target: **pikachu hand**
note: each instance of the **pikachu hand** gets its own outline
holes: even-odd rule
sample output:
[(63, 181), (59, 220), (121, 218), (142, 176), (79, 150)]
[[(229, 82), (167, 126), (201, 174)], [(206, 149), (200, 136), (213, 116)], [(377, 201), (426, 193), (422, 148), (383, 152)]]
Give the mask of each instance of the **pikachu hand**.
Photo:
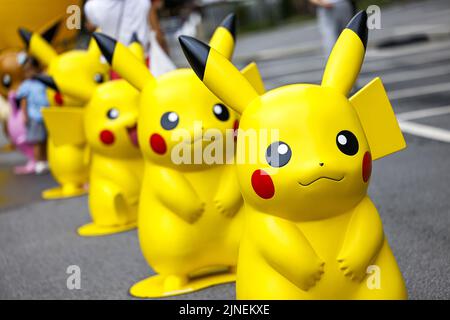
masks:
[(354, 281), (361, 282), (366, 275), (366, 270), (370, 262), (365, 262), (361, 255), (344, 253), (339, 255), (337, 259), (339, 266), (340, 270), (344, 273), (344, 275)]
[(178, 215), (184, 220), (190, 224), (192, 224), (199, 220), (203, 213), (205, 209), (205, 203), (199, 200), (198, 201), (194, 201), (187, 203), (181, 212), (178, 212)]
[(235, 199), (226, 198), (226, 197), (217, 196), (214, 200), (214, 204), (216, 208), (220, 213), (226, 217), (231, 218), (235, 216), (241, 206), (242, 200), (241, 198)]
[(324, 273), (324, 267), (325, 263), (317, 258), (304, 265), (300, 268), (302, 269), (296, 282), (297, 286), (304, 291), (307, 291), (315, 286), (322, 277)]

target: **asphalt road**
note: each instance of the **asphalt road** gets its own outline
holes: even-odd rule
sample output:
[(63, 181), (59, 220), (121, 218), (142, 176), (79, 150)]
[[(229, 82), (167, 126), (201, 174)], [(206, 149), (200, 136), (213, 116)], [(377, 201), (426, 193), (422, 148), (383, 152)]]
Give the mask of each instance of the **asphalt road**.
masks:
[[(383, 79), (404, 132), (408, 147), (405, 151), (375, 162), (369, 193), (381, 214), (387, 236), (405, 278), (411, 299), (450, 299), (450, 207), (449, 192), (450, 170), (450, 39), (450, 2), (434, 0), (382, 9), (382, 30), (372, 31), (366, 60), (358, 83), (361, 87), (376, 75)], [(57, 201), (41, 201), (39, 191), (54, 184), (50, 176), (15, 177), (11, 173), (11, 166), (22, 161), (18, 154), (0, 154), (0, 298), (115, 299), (129, 299), (128, 289), (135, 281), (147, 277), (152, 272), (141, 255), (135, 231), (106, 237), (88, 239), (78, 237), (75, 233), (76, 228), (89, 220), (86, 197)], [(324, 59), (319, 53), (319, 35), (314, 23), (301, 26), (293, 25), (258, 34), (246, 35), (239, 40), (236, 61), (239, 65), (256, 58), (268, 88), (290, 83), (320, 81)], [(177, 297), (177, 299), (231, 299), (235, 298), (233, 285), (222, 285), (192, 294)], [(426, 34), (429, 41), (381, 49), (376, 45), (387, 39), (397, 39), (412, 34)], [(68, 290), (66, 286), (66, 270), (69, 265), (78, 265), (81, 269), (81, 290)]]

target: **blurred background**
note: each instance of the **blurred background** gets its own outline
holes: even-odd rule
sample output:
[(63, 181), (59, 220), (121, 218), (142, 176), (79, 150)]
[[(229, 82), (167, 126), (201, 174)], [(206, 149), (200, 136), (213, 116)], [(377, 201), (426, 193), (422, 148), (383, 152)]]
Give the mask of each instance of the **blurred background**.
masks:
[[(353, 12), (374, 5), (379, 7), (379, 28), (370, 31), (366, 57), (357, 85), (361, 87), (377, 76), (382, 77), (408, 145), (406, 150), (375, 163), (369, 192), (383, 219), (386, 233), (404, 275), (411, 299), (450, 299), (450, 161), (450, 8), (450, 0), (329, 0), (336, 6), (339, 1), (348, 2)], [(42, 190), (55, 184), (50, 174), (18, 176), (13, 174), (13, 167), (24, 163), (24, 157), (16, 151), (8, 152), (0, 152), (0, 298), (109, 298), (128, 299), (127, 289), (135, 279), (147, 277), (149, 269), (141, 255), (135, 231), (99, 239), (79, 238), (74, 230), (89, 218), (86, 197), (74, 198), (61, 201), (42, 201), (39, 194)], [(256, 60), (268, 89), (291, 83), (320, 83), (328, 52), (326, 35), (336, 21), (328, 16), (329, 10), (316, 1), (304, 0), (166, 0), (152, 2), (151, 25), (159, 45), (175, 66), (188, 66), (178, 46), (177, 36), (185, 34), (208, 40), (217, 24), (230, 12), (236, 12), (238, 17), (237, 47), (233, 61), (239, 67)], [(24, 50), (23, 45), (17, 33), (18, 26), (41, 33), (58, 21), (64, 21), (71, 15), (66, 11), (71, 4), (80, 7), (81, 30), (69, 30), (63, 22), (51, 43), (59, 52), (86, 47), (91, 33), (97, 25), (84, 14), (85, 1), (67, 0), (1, 0), (0, 5), (0, 55), (7, 50)], [(234, 285), (223, 285), (179, 298), (234, 298)], [(82, 290), (69, 291), (66, 287), (66, 266), (79, 264), (83, 271)], [(7, 138), (0, 132), (0, 146), (7, 146)]]

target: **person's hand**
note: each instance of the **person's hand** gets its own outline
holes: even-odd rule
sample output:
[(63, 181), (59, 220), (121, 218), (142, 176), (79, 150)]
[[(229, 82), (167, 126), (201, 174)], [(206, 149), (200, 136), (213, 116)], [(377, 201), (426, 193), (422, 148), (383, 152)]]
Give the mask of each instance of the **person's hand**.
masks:
[(330, 4), (327, 0), (310, 0), (311, 3), (317, 6), (329, 9), (333, 7), (334, 6), (331, 2)]
[(164, 1), (162, 0), (151, 0), (152, 6), (155, 10), (160, 10), (164, 5)]

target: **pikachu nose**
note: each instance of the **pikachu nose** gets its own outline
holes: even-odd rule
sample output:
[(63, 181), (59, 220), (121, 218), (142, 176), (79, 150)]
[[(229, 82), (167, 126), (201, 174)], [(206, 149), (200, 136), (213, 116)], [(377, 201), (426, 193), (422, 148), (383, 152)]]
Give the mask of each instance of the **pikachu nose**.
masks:
[(320, 161), (319, 166), (323, 167), (325, 165), (323, 164), (325, 163), (321, 162)]

